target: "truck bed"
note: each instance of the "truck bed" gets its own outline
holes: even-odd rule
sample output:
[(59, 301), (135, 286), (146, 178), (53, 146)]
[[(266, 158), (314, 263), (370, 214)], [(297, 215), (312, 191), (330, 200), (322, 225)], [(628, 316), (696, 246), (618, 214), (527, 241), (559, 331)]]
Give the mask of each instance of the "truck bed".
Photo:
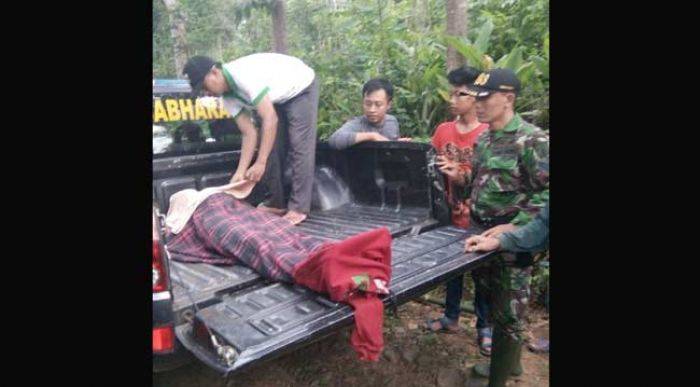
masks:
[[(194, 324), (182, 324), (176, 328), (176, 334), (183, 345), (199, 359), (221, 373), (237, 372), (258, 361), (273, 358), (293, 350), (312, 341), (322, 338), (329, 333), (353, 322), (353, 311), (349, 306), (333, 302), (324, 296), (299, 286), (274, 282), (260, 281), (250, 286), (220, 297), (219, 302), (203, 308), (195, 315)], [(451, 277), (485, 262), (491, 254), (464, 254), (462, 241), (471, 233), (448, 225), (418, 235), (407, 235), (394, 239), (392, 246), (392, 277), (390, 287), (392, 295), (383, 297), (383, 303), (397, 305), (423, 294)], [(238, 355), (234, 363), (228, 365), (218, 357), (202, 324), (206, 325), (217, 337), (219, 342), (233, 347)]]
[[(394, 237), (413, 231), (425, 230), (436, 225), (437, 221), (431, 219), (427, 210), (420, 208), (404, 208), (397, 212), (392, 208), (386, 208), (350, 203), (336, 209), (312, 212), (306, 221), (298, 226), (304, 232), (330, 241), (343, 239), (379, 227), (387, 227)], [(186, 322), (193, 311), (192, 304), (197, 303), (198, 307), (210, 305), (221, 301), (221, 295), (252, 286), (264, 280), (263, 278), (252, 270), (242, 265), (222, 266), (194, 263), (186, 263), (171, 261), (171, 280), (173, 284), (173, 304), (178, 323)]]
[[(316, 163), (324, 174), (316, 176), (315, 195), (324, 192), (349, 192), (341, 204), (324, 207), (321, 199), (314, 205), (308, 219), (297, 227), (305, 232), (330, 241), (339, 240), (379, 227), (388, 227), (393, 237), (391, 295), (383, 298), (385, 305), (397, 305), (421, 295), (452, 277), (486, 262), (492, 254), (463, 254), (463, 239), (470, 233), (481, 232), (475, 229), (467, 231), (445, 225), (449, 220), (449, 213), (445, 212), (444, 194), (436, 183), (441, 177), (431, 170), (427, 144), (390, 142), (361, 144), (343, 151), (331, 150), (324, 143), (317, 146)], [(268, 281), (250, 269), (240, 265), (226, 266), (169, 262), (177, 340), (197, 358), (221, 373), (237, 372), (265, 359), (270, 359), (321, 338), (353, 321), (353, 312), (347, 305), (334, 303), (324, 296), (298, 286)], [(169, 195), (186, 188), (200, 189), (229, 182), (239, 151), (154, 159), (154, 200), (161, 214), (167, 213)], [(219, 343), (233, 348), (237, 356), (232, 363), (224, 363), (211, 345), (205, 326), (214, 333)], [(256, 188), (247, 200), (254, 206), (260, 201), (263, 193)], [(331, 176), (329, 170), (341, 186), (324, 179)]]

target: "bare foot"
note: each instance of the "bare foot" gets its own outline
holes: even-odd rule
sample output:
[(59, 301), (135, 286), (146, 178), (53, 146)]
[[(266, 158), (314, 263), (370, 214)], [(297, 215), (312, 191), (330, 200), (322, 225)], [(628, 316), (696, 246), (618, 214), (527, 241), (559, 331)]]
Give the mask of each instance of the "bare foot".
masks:
[(281, 209), (272, 207), (265, 206), (262, 202), (257, 207), (257, 209), (271, 213), (275, 215), (281, 216), (285, 214), (287, 212), (285, 209)]
[(303, 213), (295, 212), (297, 211), (289, 210), (283, 217), (284, 219), (289, 220), (292, 224), (296, 225), (300, 223), (306, 219), (307, 215)]

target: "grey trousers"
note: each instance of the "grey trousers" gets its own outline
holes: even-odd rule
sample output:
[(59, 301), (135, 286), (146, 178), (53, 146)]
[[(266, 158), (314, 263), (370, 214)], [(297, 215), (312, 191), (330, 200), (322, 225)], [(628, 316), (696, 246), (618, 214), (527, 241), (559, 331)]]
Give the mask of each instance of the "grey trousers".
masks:
[(316, 77), (313, 82), (297, 96), (282, 104), (275, 105), (275, 109), (278, 116), (278, 125), (275, 143), (268, 160), (266, 173), (264, 179), (270, 195), (265, 204), (271, 207), (282, 208), (308, 214), (310, 210), (314, 177), (317, 124), (317, 115), (319, 96), (318, 82)]

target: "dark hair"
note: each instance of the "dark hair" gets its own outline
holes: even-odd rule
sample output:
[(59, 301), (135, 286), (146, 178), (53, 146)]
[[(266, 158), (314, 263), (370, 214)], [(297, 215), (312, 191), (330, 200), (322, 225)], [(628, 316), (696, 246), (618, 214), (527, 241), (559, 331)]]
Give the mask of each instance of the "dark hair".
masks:
[(222, 141), (226, 135), (235, 134), (237, 126), (234, 120), (230, 118), (224, 118), (210, 121), (209, 124), (210, 132), (213, 138), (217, 141)]
[(391, 101), (393, 97), (393, 86), (388, 80), (379, 78), (375, 78), (370, 80), (365, 83), (362, 90), (363, 96), (378, 90), (383, 89), (386, 93), (389, 101)]
[(465, 65), (449, 72), (447, 77), (450, 84), (454, 86), (458, 86), (472, 84), (481, 72), (476, 68)]
[(195, 123), (191, 122), (185, 122), (179, 126), (175, 131), (178, 132), (180, 140), (184, 137), (187, 141), (192, 142), (204, 142), (205, 140), (201, 127)]

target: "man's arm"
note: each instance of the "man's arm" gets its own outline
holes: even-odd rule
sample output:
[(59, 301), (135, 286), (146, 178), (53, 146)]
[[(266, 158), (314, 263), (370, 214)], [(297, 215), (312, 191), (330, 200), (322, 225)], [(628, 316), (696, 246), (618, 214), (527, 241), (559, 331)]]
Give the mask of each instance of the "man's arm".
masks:
[(387, 141), (390, 140), (381, 134), (376, 132), (360, 132), (355, 134), (355, 144), (357, 143), (369, 141)]
[(532, 190), (530, 196), (527, 202), (523, 204), (515, 218), (510, 222), (517, 225), (521, 225), (530, 221), (535, 215), (549, 201), (549, 138), (547, 134), (540, 131), (528, 136), (525, 140), (520, 156), (523, 173), (525, 181), (524, 189)]
[(235, 118), (236, 123), (242, 134), (242, 143), (241, 154), (237, 168), (230, 182), (235, 182), (244, 179), (245, 172), (247, 171), (252, 159), (257, 141), (257, 131), (250, 117), (247, 113), (241, 112)]
[(449, 182), (453, 182), (459, 186), (463, 186), (465, 179), (464, 175), (469, 171), (464, 171), (460, 166), (459, 162), (453, 160), (453, 161), (448, 160), (445, 156), (437, 156), (436, 160), (436, 164), (441, 172), (445, 175)]
[(398, 121), (393, 115), (386, 115), (384, 124), (382, 129), (380, 133), (385, 137), (390, 140), (399, 140), (400, 131)]
[[(471, 164), (470, 168), (467, 168), (463, 176), (463, 183), (462, 185), (468, 187), (465, 191), (465, 198), (470, 198), (471, 194), (471, 190), (472, 182), (478, 172), (480, 165), (480, 155), (483, 150), (478, 139), (473, 145), (473, 152), (472, 157)], [(480, 135), (479, 139), (482, 137)]]
[(267, 160), (272, 149), (276, 135), (278, 121), (278, 117), (271, 101), (266, 94), (258, 104), (256, 109), (262, 120), (262, 132), (261, 141), (255, 163), (245, 172), (245, 177), (256, 182), (260, 181), (265, 171)]
[(356, 126), (355, 123), (356, 119), (351, 119), (345, 123), (330, 136), (328, 140), (329, 144), (332, 148), (339, 149), (344, 149), (354, 144), (354, 138)]
[(545, 250), (549, 242), (549, 205), (547, 204), (537, 215), (534, 219), (525, 225), (511, 232), (507, 232), (502, 234), (497, 237), (500, 243), (501, 249), (514, 252), (536, 252)]
[(549, 242), (549, 205), (547, 204), (537, 215), (536, 217), (525, 225), (517, 228), (513, 231), (505, 232), (498, 235), (487, 236), (483, 234), (470, 237), (465, 241), (465, 251), (469, 252), (480, 251), (488, 251), (499, 250), (515, 252), (539, 252), (547, 249)]
[(362, 128), (359, 119), (355, 118), (348, 121), (335, 132), (332, 134), (328, 140), (330, 146), (336, 149), (345, 149), (357, 143), (367, 141), (386, 141), (387, 139), (378, 133), (372, 132), (360, 132)]

